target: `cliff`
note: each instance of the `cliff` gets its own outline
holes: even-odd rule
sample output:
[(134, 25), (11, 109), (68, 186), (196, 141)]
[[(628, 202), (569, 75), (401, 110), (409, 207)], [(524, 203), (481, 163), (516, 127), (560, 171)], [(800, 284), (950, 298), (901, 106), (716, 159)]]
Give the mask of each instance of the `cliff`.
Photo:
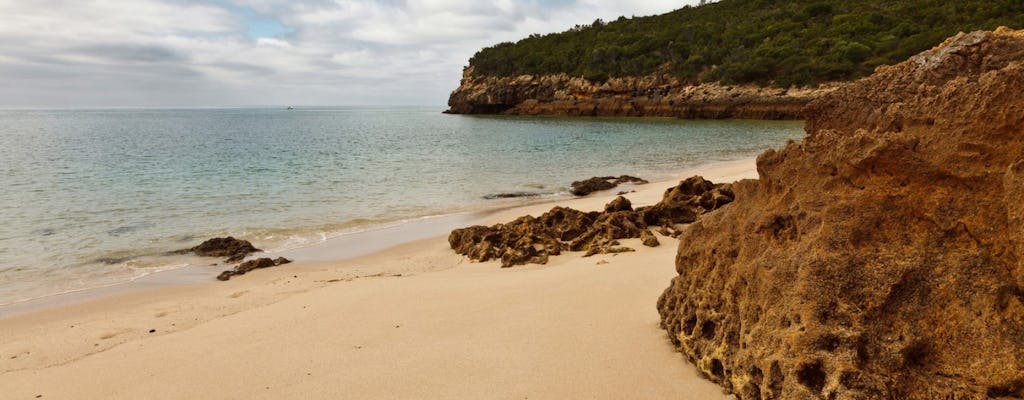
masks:
[(513, 77), (476, 76), (471, 66), (464, 70), (461, 84), (449, 97), (449, 113), (466, 114), (545, 115), (572, 116), (634, 116), (696, 118), (799, 119), (803, 117), (801, 111), (808, 102), (833, 88), (829, 86), (813, 89), (806, 88), (794, 89), (762, 88), (757, 86), (723, 86), (716, 83), (693, 85), (684, 84), (669, 75), (611, 78), (604, 82), (595, 82), (565, 74), (549, 75), (525, 75)]
[(1002, 30), (961, 34), (896, 66), (879, 68), (873, 75), (824, 95), (807, 106), (806, 139), (758, 157), (759, 179), (734, 183), (735, 202), (701, 218), (682, 234), (675, 266), (678, 273), (656, 304), (664, 327), (679, 350), (711, 379), (745, 399), (971, 399), (1024, 397), (1024, 206), (1024, 56), (1024, 33)]

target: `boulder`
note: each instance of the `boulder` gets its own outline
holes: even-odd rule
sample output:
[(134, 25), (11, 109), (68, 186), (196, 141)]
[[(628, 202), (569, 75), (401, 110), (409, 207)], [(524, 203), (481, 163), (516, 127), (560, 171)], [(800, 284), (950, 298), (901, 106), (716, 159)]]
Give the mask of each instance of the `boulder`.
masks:
[[(1024, 218), (1024, 95), (1024, 33), (1002, 30), (961, 34), (898, 65), (878, 68), (875, 74), (826, 95), (807, 106), (806, 139), (757, 157), (758, 179), (733, 183), (731, 206), (702, 218), (681, 232), (675, 277), (656, 304), (672, 343), (703, 373), (742, 399), (975, 399), (1024, 397)], [(700, 196), (710, 206), (719, 200)]]

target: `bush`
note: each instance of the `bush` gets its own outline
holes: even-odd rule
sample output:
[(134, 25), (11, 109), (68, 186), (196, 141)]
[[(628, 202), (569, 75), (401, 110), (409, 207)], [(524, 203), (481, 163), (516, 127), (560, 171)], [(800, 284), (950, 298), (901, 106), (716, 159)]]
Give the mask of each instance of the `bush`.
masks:
[(590, 25), (577, 26), (563, 33), (531, 36), (516, 43), (502, 43), (481, 50), (469, 60), (475, 74), (498, 76), (553, 74), (564, 73), (598, 81), (613, 77), (664, 72), (694, 83), (711, 79), (739, 83), (774, 84), (781, 87), (811, 85), (824, 81), (853, 79), (869, 73), (879, 64), (894, 64), (940, 43), (943, 39), (960, 31), (995, 28), (1001, 25), (1024, 28), (1024, 0), (964, 0), (953, 2), (934, 0), (903, 0), (881, 1), (853, 0), (722, 0), (695, 7), (687, 7), (662, 15), (633, 18), (622, 17), (610, 22), (596, 20)]

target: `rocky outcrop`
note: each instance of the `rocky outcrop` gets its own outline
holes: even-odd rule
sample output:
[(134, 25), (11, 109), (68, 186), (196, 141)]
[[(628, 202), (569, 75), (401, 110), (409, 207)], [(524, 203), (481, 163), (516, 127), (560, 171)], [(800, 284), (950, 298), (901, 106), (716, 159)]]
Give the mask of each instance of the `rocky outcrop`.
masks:
[(663, 325), (673, 343), (708, 377), (745, 399), (971, 399), (1024, 398), (1024, 149), (1024, 34), (1004, 30), (963, 34), (896, 66), (879, 68), (874, 75), (841, 88), (808, 105), (807, 138), (777, 151), (767, 151), (757, 159), (759, 178), (733, 184), (736, 200), (723, 210), (705, 216), (682, 233), (676, 263), (678, 275), (657, 302)]
[(227, 262), (231, 263), (241, 261), (250, 253), (263, 251), (254, 247), (250, 242), (230, 237), (212, 238), (188, 250), (199, 256), (210, 257), (228, 257)]
[(238, 265), (234, 269), (224, 271), (216, 277), (218, 280), (223, 281), (229, 280), (232, 276), (239, 275), (243, 275), (253, 270), (258, 269), (273, 267), (289, 263), (292, 261), (282, 257), (275, 258), (277, 259), (261, 258), (246, 261)]
[(618, 177), (607, 176), (605, 177), (594, 177), (581, 181), (575, 181), (571, 183), (571, 194), (578, 196), (585, 196), (593, 192), (611, 189), (616, 187), (620, 184), (627, 183), (645, 184), (649, 182), (643, 179), (626, 175), (622, 175)]
[(697, 216), (726, 204), (733, 199), (729, 185), (716, 185), (699, 177), (692, 177), (667, 190), (662, 201), (653, 206), (634, 209), (628, 199), (620, 196), (607, 204), (603, 212), (585, 212), (563, 207), (556, 207), (537, 218), (528, 215), (505, 224), (497, 224), (489, 227), (473, 226), (452, 231), (448, 239), (453, 250), (474, 260), (481, 261), (500, 259), (503, 267), (530, 263), (546, 264), (550, 256), (558, 255), (563, 251), (584, 251), (587, 256), (603, 253), (616, 253), (634, 250), (620, 245), (618, 239), (641, 238), (645, 246), (658, 246), (658, 240), (648, 228), (652, 226), (662, 227), (663, 230), (678, 229), (678, 225), (693, 222)]
[(833, 89), (833, 84), (816, 88), (798, 88), (784, 89), (749, 86), (725, 86), (715, 83), (692, 85), (682, 83), (670, 75), (662, 74), (648, 76), (612, 78), (602, 83), (563, 74), (553, 75), (502, 77), (475, 75), (471, 66), (464, 70), (460, 86), (450, 95), (448, 113), (465, 114), (551, 115), (570, 116), (635, 116), (715, 119), (728, 118), (769, 119), (801, 119), (804, 106), (811, 100)]

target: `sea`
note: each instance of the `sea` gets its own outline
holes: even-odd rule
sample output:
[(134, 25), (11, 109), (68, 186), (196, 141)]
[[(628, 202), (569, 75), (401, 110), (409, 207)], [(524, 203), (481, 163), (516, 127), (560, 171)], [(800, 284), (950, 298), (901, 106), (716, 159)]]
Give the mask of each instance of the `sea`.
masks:
[[(676, 177), (680, 172), (703, 164), (747, 158), (803, 136), (801, 121), (692, 120), (624, 118), (572, 118), (446, 115), (437, 107), (268, 107), (264, 108), (163, 109), (0, 110), (0, 306), (66, 293), (125, 283), (161, 271), (180, 269), (211, 261), (173, 253), (217, 236), (235, 236), (271, 252), (310, 247), (338, 237), (450, 215), (481, 212), (529, 203), (570, 197), (569, 183), (594, 176), (630, 174), (654, 181)], [(490, 194), (526, 192), (535, 197), (490, 199)]]

